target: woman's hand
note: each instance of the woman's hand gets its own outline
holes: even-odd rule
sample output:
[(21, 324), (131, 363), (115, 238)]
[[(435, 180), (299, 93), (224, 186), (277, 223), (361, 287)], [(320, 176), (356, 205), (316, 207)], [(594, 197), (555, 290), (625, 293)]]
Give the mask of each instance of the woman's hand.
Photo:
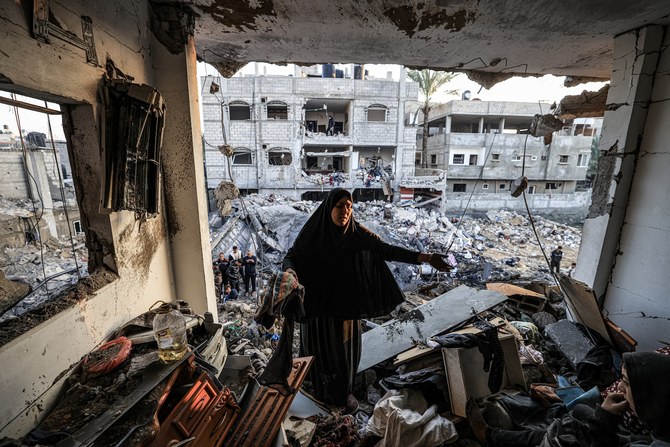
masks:
[(426, 262), (434, 268), (440, 271), (451, 271), (451, 266), (444, 261), (444, 256), (439, 254), (431, 253), (421, 253), (419, 256), (419, 262)]
[(628, 403), (625, 398), (623, 393), (612, 393), (607, 395), (601, 406), (602, 409), (616, 415), (621, 415), (629, 408)]

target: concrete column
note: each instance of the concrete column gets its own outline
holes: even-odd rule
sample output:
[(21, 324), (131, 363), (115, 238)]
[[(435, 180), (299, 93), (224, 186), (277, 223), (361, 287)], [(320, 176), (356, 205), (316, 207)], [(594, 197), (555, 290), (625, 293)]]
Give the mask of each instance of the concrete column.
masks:
[(394, 156), (394, 165), (393, 169), (395, 174), (396, 181), (395, 179), (396, 186), (402, 171), (404, 156), (404, 151), (407, 147), (404, 143), (404, 122), (406, 93), (406, 70), (404, 66), (401, 66), (399, 77), (398, 90), (398, 108), (396, 126), (397, 126), (396, 139), (396, 146)]
[(451, 123), (452, 119), (450, 115), (447, 115), (445, 118), (445, 134), (447, 134), (451, 132)]
[(218, 318), (211, 262), (211, 249), (210, 245), (200, 121), (195, 47), (192, 36), (185, 46), (184, 53), (173, 55), (160, 43), (152, 37), (152, 56), (156, 78), (155, 85), (165, 99), (167, 106), (162, 152), (167, 220), (176, 296), (189, 302), (197, 313), (211, 311)]
[[(53, 203), (45, 161), (45, 155), (43, 151), (27, 151), (27, 168), (30, 174), (27, 178), (30, 194), (32, 200), (41, 202), (44, 211), (41, 218), (46, 224), (51, 237), (58, 237), (55, 219), (53, 213)], [(44, 235), (40, 234), (41, 240), (45, 240)]]
[(480, 134), (484, 133), (484, 117), (480, 117), (479, 119), (479, 123), (478, 132)]
[(497, 133), (503, 133), (503, 132), (505, 125), (505, 117), (502, 117), (499, 122), (499, 132)]
[(606, 151), (599, 161), (598, 181), (594, 185), (590, 209), (584, 225), (575, 278), (592, 287), (599, 300), (603, 300), (610, 280), (620, 242), (622, 227), (628, 211), (631, 185), (634, 176), (647, 115), (663, 32), (661, 26), (650, 26), (620, 35), (614, 39), (614, 54), (611, 83), (607, 100), (607, 111), (604, 118), (600, 149)]

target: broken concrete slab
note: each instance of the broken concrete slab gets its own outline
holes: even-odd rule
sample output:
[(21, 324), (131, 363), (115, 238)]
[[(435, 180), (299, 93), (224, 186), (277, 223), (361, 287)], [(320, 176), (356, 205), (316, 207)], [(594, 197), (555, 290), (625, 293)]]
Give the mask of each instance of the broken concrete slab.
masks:
[(362, 352), (358, 372), (365, 370), (410, 348), (418, 341), (438, 334), (445, 331), (472, 316), (472, 310), (477, 313), (495, 306), (508, 298), (500, 292), (484, 290), (478, 290), (465, 286), (460, 286), (448, 292), (415, 309), (399, 318), (383, 324), (367, 332), (362, 335)]

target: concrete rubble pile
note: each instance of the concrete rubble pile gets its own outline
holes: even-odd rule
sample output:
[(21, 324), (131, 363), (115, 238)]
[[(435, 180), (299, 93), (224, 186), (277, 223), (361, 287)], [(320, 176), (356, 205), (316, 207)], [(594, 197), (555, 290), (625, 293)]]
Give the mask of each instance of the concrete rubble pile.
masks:
[(26, 237), (17, 218), (33, 219), (29, 222), (34, 222), (34, 213), (29, 201), (0, 199), (0, 221), (2, 221), (2, 229), (0, 236), (0, 268), (4, 273), (5, 280), (17, 281), (28, 286), (29, 294), (20, 297), (16, 296), (8, 301), (4, 300), (0, 301), (0, 322), (16, 317), (62, 294), (65, 290), (79, 281), (80, 277), (87, 275), (87, 252), (84, 235), (73, 235), (72, 241), (67, 237), (51, 238), (41, 241), (26, 242)]

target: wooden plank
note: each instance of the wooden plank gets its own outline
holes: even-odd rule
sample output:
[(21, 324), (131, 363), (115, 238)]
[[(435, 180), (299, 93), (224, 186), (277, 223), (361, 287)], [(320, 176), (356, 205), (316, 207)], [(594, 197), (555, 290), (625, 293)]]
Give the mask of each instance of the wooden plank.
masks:
[(504, 283), (487, 283), (486, 286), (487, 290), (492, 290), (500, 292), (509, 297), (515, 295), (529, 296), (546, 299), (545, 295), (515, 285)]
[(412, 347), (416, 341), (442, 333), (472, 316), (472, 311), (478, 313), (495, 306), (505, 301), (507, 297), (500, 292), (474, 289), (463, 285), (444, 294), (439, 296), (397, 319), (385, 323), (367, 332), (362, 335), (362, 352), (358, 372), (365, 370)]
[(593, 290), (588, 287), (584, 284), (569, 277), (561, 275), (559, 280), (561, 287), (565, 294), (566, 302), (570, 311), (568, 314), (570, 320), (579, 322), (596, 331), (612, 346), (612, 342), (606, 327), (602, 314), (600, 310)]

